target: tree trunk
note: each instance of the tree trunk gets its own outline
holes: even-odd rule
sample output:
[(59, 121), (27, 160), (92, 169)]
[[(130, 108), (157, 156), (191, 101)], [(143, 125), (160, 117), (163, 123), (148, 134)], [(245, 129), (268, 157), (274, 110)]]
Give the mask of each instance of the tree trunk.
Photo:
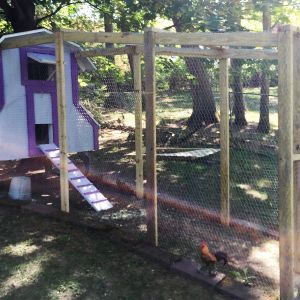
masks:
[[(219, 122), (218, 118), (216, 114), (216, 109), (214, 97), (211, 87), (211, 83), (209, 79), (209, 75), (205, 67), (202, 59), (194, 57), (186, 57), (185, 61), (188, 71), (196, 78), (190, 81), (191, 95), (192, 93), (193, 110), (192, 114), (189, 118), (187, 123), (188, 127), (192, 132), (196, 130), (204, 125), (206, 125)], [(174, 25), (177, 32), (181, 32), (182, 28), (180, 20), (173, 18)]]
[[(104, 107), (109, 108), (115, 107), (120, 108), (122, 108), (122, 104), (120, 98), (119, 96), (118, 98), (118, 86), (112, 73), (106, 78), (107, 91), (109, 92), (109, 96), (105, 99), (104, 106)], [(104, 12), (104, 26), (105, 32), (113, 32), (113, 15), (112, 11), (108, 12)], [(107, 56), (111, 63), (115, 65), (115, 60), (114, 56)], [(106, 48), (113, 48), (115, 44), (111, 43), (107, 43), (105, 44)], [(109, 2), (107, 2), (108, 4), (109, 6)]]
[[(126, 16), (122, 16), (123, 19), (125, 19), (123, 23), (122, 21), (120, 24), (120, 28), (122, 32), (129, 32), (130, 30), (130, 29), (127, 24), (125, 20), (126, 20)], [(134, 70), (133, 67), (133, 55), (129, 54), (127, 55), (130, 68), (132, 76), (133, 79)]]
[(238, 126), (246, 126), (247, 122), (245, 116), (245, 108), (243, 96), (243, 88), (241, 80), (241, 66), (238, 60), (234, 59), (231, 60), (232, 80), (232, 85), (231, 83), (233, 94), (233, 113), (235, 117), (235, 119), (234, 123)]
[(0, 6), (3, 11), (5, 15), (6, 20), (10, 22), (15, 33), (32, 30), (36, 29), (37, 27), (35, 19), (35, 5), (33, 1), (29, 0), (13, 0), (8, 2), (6, 1), (0, 1)]
[(192, 114), (188, 120), (188, 126), (190, 130), (195, 130), (201, 127), (201, 126), (219, 122), (216, 114), (216, 110), (213, 92), (212, 93), (211, 84), (207, 71), (203, 63), (200, 58), (196, 58), (186, 57), (185, 60), (188, 70), (195, 78), (195, 80), (191, 80), (190, 85), (192, 97), (193, 105), (193, 110)]
[[(263, 133), (269, 133), (270, 128), (269, 117), (269, 90), (270, 82), (268, 74), (269, 68), (269, 63), (264, 61), (264, 65), (262, 69), (261, 84), (260, 110), (260, 116), (259, 123), (257, 127), (257, 131)], [(271, 18), (270, 13), (269, 4), (265, 4), (263, 7), (263, 30), (265, 31), (269, 31), (271, 27)]]

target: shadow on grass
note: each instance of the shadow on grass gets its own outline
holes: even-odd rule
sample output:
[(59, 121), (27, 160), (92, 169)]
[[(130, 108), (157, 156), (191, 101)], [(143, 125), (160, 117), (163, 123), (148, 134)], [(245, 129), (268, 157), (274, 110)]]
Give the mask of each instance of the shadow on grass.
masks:
[[(201, 294), (203, 299), (213, 299), (220, 300), (224, 298), (211, 291), (203, 288), (180, 277), (171, 274), (157, 265), (152, 264), (120, 247), (112, 244), (106, 240), (106, 236), (101, 234), (93, 234), (84, 230), (76, 228), (28, 214), (21, 214), (15, 210), (8, 210), (5, 214), (1, 214), (1, 228), (2, 232), (0, 240), (1, 250), (0, 256), (1, 272), (0, 277), (1, 281), (0, 288), (1, 299), (115, 299), (195, 299)], [(8, 223), (12, 218), (12, 214), (15, 220), (12, 224)]]

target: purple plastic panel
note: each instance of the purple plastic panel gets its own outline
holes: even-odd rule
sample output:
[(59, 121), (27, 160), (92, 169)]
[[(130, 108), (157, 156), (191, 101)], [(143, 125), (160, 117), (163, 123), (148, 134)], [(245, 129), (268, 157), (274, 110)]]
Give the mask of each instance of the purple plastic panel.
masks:
[(28, 152), (30, 157), (39, 156), (44, 155), (42, 151), (38, 148), (36, 144), (35, 127), (35, 119), (34, 96), (35, 93), (41, 93), (50, 94), (51, 98), (52, 110), (53, 141), (57, 146), (59, 142), (58, 133), (58, 117), (57, 104), (56, 85), (55, 81), (28, 80), (27, 54), (28, 52), (46, 54), (55, 56), (55, 51), (53, 48), (39, 47), (31, 47), (29, 48), (20, 48), (21, 77), (21, 83), (25, 86), (26, 98), (27, 119), (28, 141)]
[(38, 148), (36, 144), (35, 129), (35, 118), (34, 95), (36, 93), (45, 93), (50, 94), (52, 106), (52, 115), (53, 137), (53, 142), (57, 145), (59, 145), (58, 125), (58, 121), (57, 100), (56, 91), (45, 91), (45, 89), (43, 86), (40, 90), (38, 87), (32, 87), (29, 89), (26, 88), (27, 117), (28, 123), (27, 121), (28, 131), (28, 144), (29, 156), (32, 157), (37, 156), (44, 155), (42, 151)]
[[(21, 76), (21, 83), (25, 86), (26, 94), (27, 119), (28, 133), (28, 152), (30, 157), (43, 155), (42, 151), (37, 147), (35, 133), (35, 119), (34, 96), (35, 93), (45, 93), (51, 95), (52, 111), (53, 139), (54, 143), (58, 145), (59, 141), (58, 132), (58, 115), (57, 106), (56, 83), (55, 81), (28, 80), (27, 52), (52, 55), (55, 56), (55, 49), (43, 47), (31, 47), (29, 48), (20, 48)], [(78, 69), (78, 65), (75, 57), (72, 53), (71, 58), (71, 69), (72, 93), (73, 103), (78, 112), (86, 119), (93, 129), (93, 141), (95, 150), (99, 149), (98, 137), (99, 127), (79, 103)]]
[(28, 52), (33, 53), (45, 54), (52, 55), (55, 57), (55, 49), (51, 48), (41, 47), (32, 47), (28, 48), (20, 48), (20, 53), (21, 73), (21, 84), (27, 87), (30, 86), (30, 87), (34, 86), (40, 88), (42, 87), (45, 88), (45, 92), (48, 92), (48, 88), (50, 88), (56, 90), (56, 83), (57, 82), (53, 81), (29, 80), (28, 77), (27, 54)]
[(77, 110), (88, 122), (92, 127), (93, 129), (93, 134), (94, 150), (98, 150), (99, 148), (99, 140), (98, 142), (99, 134), (99, 127), (98, 125), (83, 108), (80, 104), (79, 101), (79, 96), (78, 71), (78, 65), (74, 54), (71, 54), (71, 67), (72, 87), (72, 93), (73, 103)]

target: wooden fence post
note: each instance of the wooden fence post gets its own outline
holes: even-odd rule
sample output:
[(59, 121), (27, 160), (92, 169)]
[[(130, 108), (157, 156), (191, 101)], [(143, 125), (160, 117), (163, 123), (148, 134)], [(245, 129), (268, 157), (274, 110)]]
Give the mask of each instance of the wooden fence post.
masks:
[(300, 156), (299, 158), (300, 150), (300, 83), (300, 64), (300, 51), (299, 53), (300, 45), (300, 38), (299, 29), (297, 29), (297, 34), (296, 31), (294, 35), (293, 46), (293, 67), (294, 65), (293, 72), (293, 79), (296, 84), (294, 84), (294, 96), (293, 94), (294, 103), (293, 107), (294, 111), (294, 121), (293, 132), (294, 142), (293, 140), (294, 148), (293, 146), (294, 155), (299, 155), (295, 160), (294, 166), (295, 180), (294, 200), (295, 206), (295, 267), (295, 271), (300, 274)]
[(143, 139), (142, 116), (142, 92), (141, 69), (141, 54), (137, 54), (135, 50), (135, 54), (133, 56), (134, 93), (135, 103), (135, 139), (136, 161), (136, 194), (137, 198), (142, 199), (144, 195), (143, 186)]
[(145, 90), (146, 112), (146, 177), (147, 181), (145, 190), (145, 194), (147, 201), (147, 229), (149, 241), (153, 244), (158, 245), (158, 234), (157, 211), (157, 184), (156, 161), (156, 95), (155, 72), (155, 42), (156, 32), (154, 32), (152, 28), (146, 28), (144, 34), (144, 43), (145, 51), (144, 49), (145, 67)]
[(220, 103), (220, 146), (221, 150), (220, 157), (220, 163), (221, 197), (221, 222), (226, 225), (229, 225), (230, 219), (230, 191), (229, 180), (230, 176), (229, 169), (229, 149), (230, 151), (229, 142), (229, 92), (228, 88), (229, 84), (228, 77), (228, 67), (229, 59), (219, 59), (219, 81)]
[(294, 196), (293, 153), (293, 67), (293, 30), (288, 26), (284, 26), (279, 33), (278, 42), (278, 70), (279, 74), (278, 93), (278, 98), (279, 138), (279, 232), (280, 238), (279, 253), (280, 275), (280, 300), (290, 300), (294, 299), (294, 205), (293, 200)]
[(56, 72), (57, 94), (58, 116), (59, 137), (60, 159), (60, 184), (61, 206), (61, 210), (65, 212), (69, 212), (69, 192), (68, 173), (67, 158), (68, 160), (67, 151), (67, 135), (66, 112), (66, 106), (65, 83), (65, 77), (64, 54), (64, 47), (63, 32), (59, 31), (55, 33), (55, 39), (56, 67)]

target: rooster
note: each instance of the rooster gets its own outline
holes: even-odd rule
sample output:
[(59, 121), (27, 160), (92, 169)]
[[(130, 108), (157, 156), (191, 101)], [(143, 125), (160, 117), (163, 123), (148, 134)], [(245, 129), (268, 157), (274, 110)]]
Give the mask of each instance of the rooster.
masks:
[(210, 252), (210, 251), (206, 242), (202, 241), (200, 245), (201, 260), (203, 264), (200, 270), (207, 269), (210, 276), (211, 274), (212, 276), (216, 275), (216, 263), (219, 262), (223, 262), (223, 266), (225, 266), (228, 262), (228, 257), (227, 253), (220, 251), (219, 251), (215, 253)]

